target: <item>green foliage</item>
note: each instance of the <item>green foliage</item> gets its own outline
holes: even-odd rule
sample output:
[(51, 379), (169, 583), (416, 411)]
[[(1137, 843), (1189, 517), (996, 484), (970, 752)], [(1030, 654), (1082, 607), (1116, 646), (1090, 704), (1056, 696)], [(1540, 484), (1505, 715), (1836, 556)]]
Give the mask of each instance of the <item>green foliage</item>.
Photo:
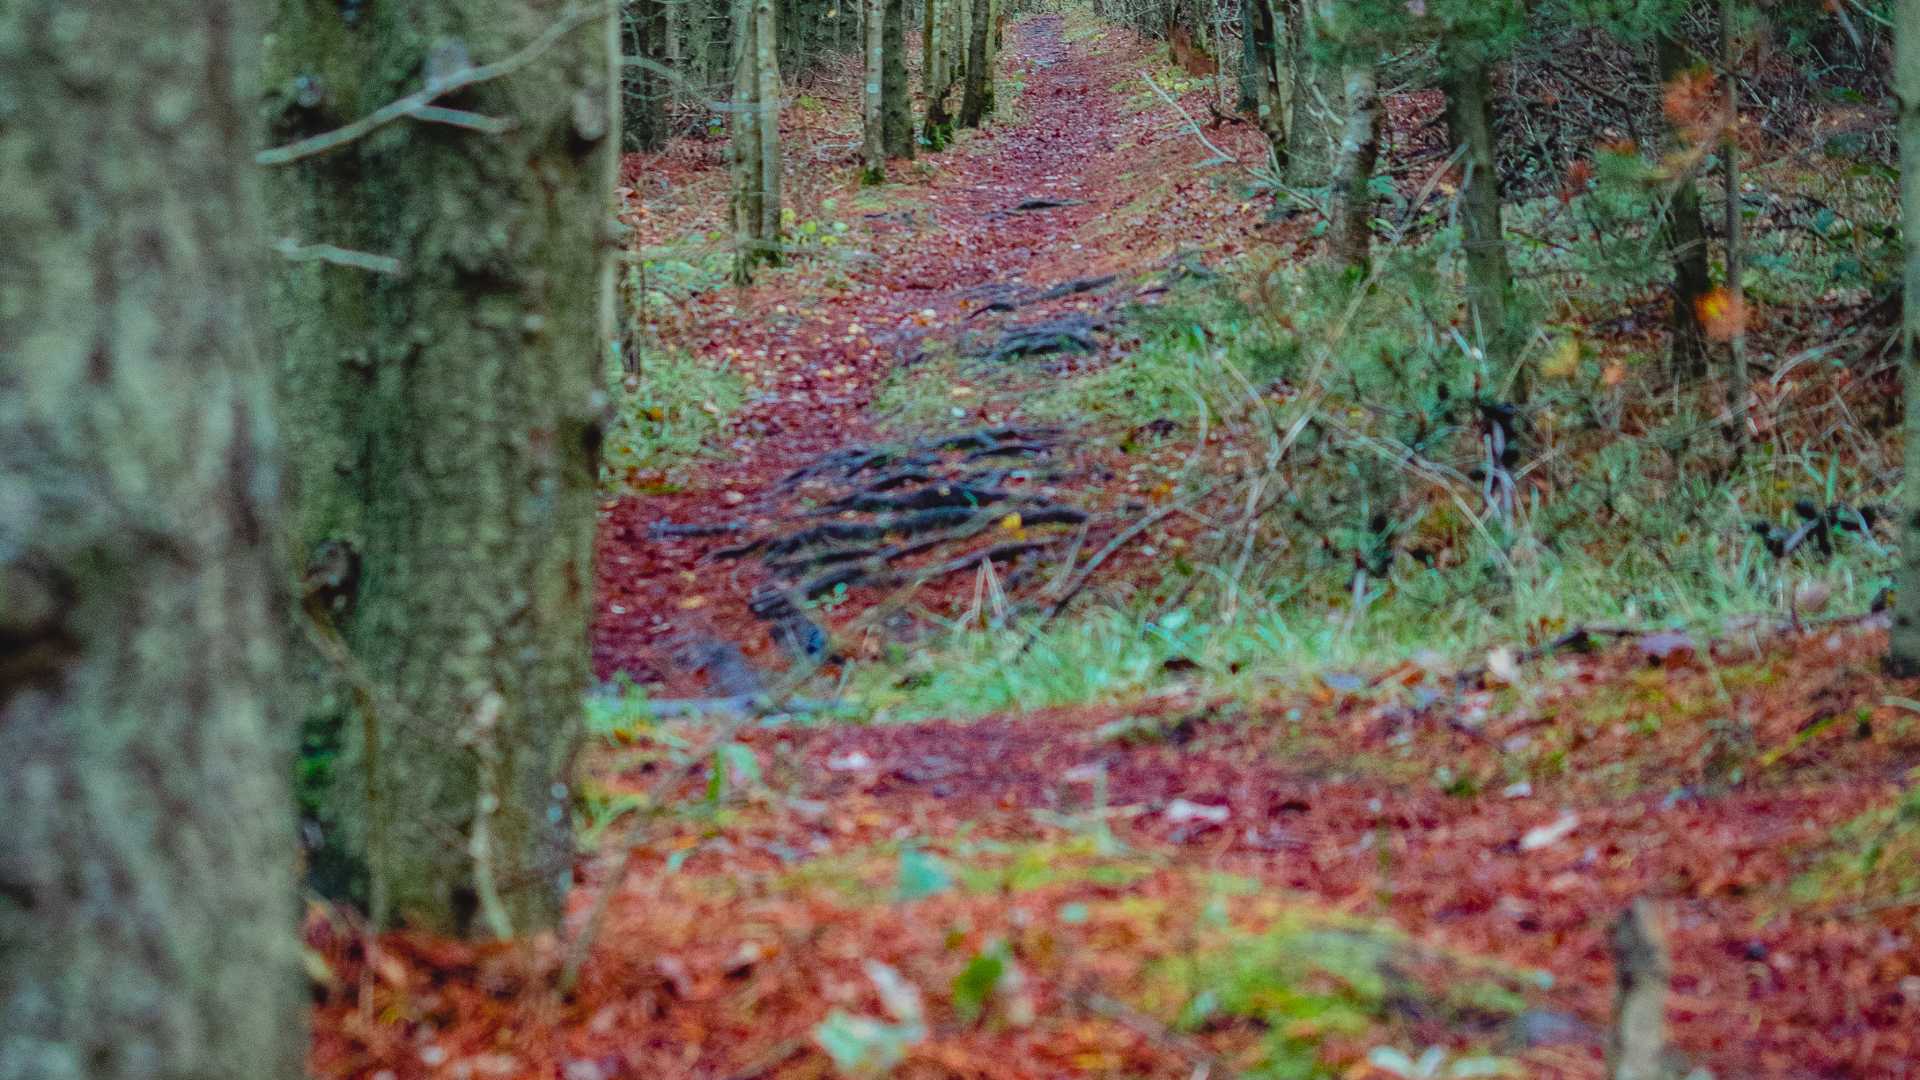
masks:
[[(1171, 435), (1124, 437), (1118, 449), (1144, 456), (1136, 476), (1171, 486), (1170, 498), (1196, 497), (1261, 468), (1261, 447), (1290, 432), (1292, 440), (1269, 485), (1272, 507), (1247, 547), (1244, 524), (1201, 536), (1190, 549), (1164, 550), (1151, 534), (1138, 543), (1162, 574), (1127, 600), (1049, 624), (1029, 646), (1020, 620), (1000, 630), (957, 630), (939, 646), (854, 669), (851, 685), (882, 719), (980, 713), (1137, 696), (1178, 676), (1255, 696), (1265, 681), (1299, 679), (1316, 670), (1379, 667), (1419, 652), (1469, 660), (1497, 641), (1525, 641), (1583, 622), (1713, 630), (1733, 618), (1784, 614), (1782, 595), (1810, 575), (1833, 587), (1833, 610), (1861, 610), (1890, 577), (1892, 554), (1870, 535), (1846, 534), (1829, 560), (1807, 547), (1784, 561), (1769, 552), (1755, 522), (1796, 525), (1795, 503), (1886, 504), (1891, 461), (1839, 469), (1836, 454), (1855, 462), (1861, 444), (1838, 429), (1807, 445), (1764, 439), (1729, 469), (1712, 404), (1686, 396), (1637, 413), (1633, 438), (1621, 432), (1627, 413), (1665, 370), (1649, 359), (1595, 348), (1578, 313), (1640, 303), (1664, 278), (1647, 212), (1649, 165), (1624, 153), (1601, 158), (1593, 191), (1564, 204), (1553, 198), (1513, 208), (1521, 318), (1566, 311), (1567, 322), (1532, 326), (1521, 362), (1537, 372), (1526, 404), (1509, 402), (1515, 372), (1496, 370), (1456, 330), (1462, 309), (1456, 235), (1446, 227), (1379, 255), (1378, 286), (1308, 264), (1180, 287), (1162, 303), (1130, 314), (1138, 345), (1093, 373), (1059, 381), (1022, 401), (1025, 416), (1094, 422), (1095, 432), (1171, 423)], [(1158, 464), (1149, 456), (1171, 444), (1195, 447), (1203, 428), (1239, 449), (1200, 468)], [(1862, 183), (1828, 227), (1848, 233), (1889, 190)], [(1486, 440), (1502, 410), (1510, 411), (1514, 456), (1493, 469)], [(1775, 287), (1770, 275), (1836, 273), (1815, 259), (1755, 271), (1756, 292)], [(1795, 364), (1838, 363), (1814, 350)], [(1772, 229), (1758, 247), (1785, 242)]]
[(652, 351), (639, 359), (640, 371), (613, 384), (613, 419), (602, 449), (603, 478), (616, 486), (634, 479), (635, 474), (673, 469), (700, 457), (720, 453), (715, 443), (728, 417), (746, 401), (746, 386), (739, 376), (723, 362), (678, 351)]
[(980, 1018), (990, 998), (1009, 984), (1016, 971), (1011, 953), (1004, 941), (996, 940), (975, 954), (953, 981), (951, 995), (953, 1008), (963, 1024), (972, 1024)]

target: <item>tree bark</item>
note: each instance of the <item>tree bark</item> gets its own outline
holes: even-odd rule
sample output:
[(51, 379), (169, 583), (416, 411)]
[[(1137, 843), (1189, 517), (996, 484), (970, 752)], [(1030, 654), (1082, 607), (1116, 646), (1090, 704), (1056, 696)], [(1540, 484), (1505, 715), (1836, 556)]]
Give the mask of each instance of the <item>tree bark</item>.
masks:
[(862, 0), (863, 72), (862, 95), (863, 166), (861, 180), (862, 184), (880, 184), (886, 181), (886, 150), (884, 104), (885, 52), (885, 10), (888, 0)]
[(1268, 141), (1273, 166), (1282, 175), (1288, 175), (1290, 164), (1289, 127), (1290, 81), (1284, 66), (1288, 52), (1283, 37), (1286, 31), (1279, 8), (1280, 0), (1245, 0), (1248, 17), (1248, 51), (1255, 64), (1255, 113), (1258, 125)]
[[(1464, 179), (1459, 195), (1459, 211), (1467, 266), (1466, 288), (1470, 318), (1469, 337), (1479, 342), (1494, 372), (1504, 375), (1511, 370), (1517, 352), (1507, 313), (1512, 276), (1504, 242), (1500, 191), (1489, 86), (1490, 72), (1484, 60), (1443, 41), (1441, 63), (1450, 145), (1464, 150), (1461, 163)], [(1523, 373), (1515, 372), (1516, 400), (1525, 399), (1527, 384)]]
[(255, 338), (263, 241), (252, 161), (259, 30), (254, 5), (223, 0), (18, 0), (0, 7), (0, 155), (8, 180), (0, 206), (0, 640), (0, 1070), (3, 1080), (292, 1080), (302, 1074), (305, 1006), (299, 965), (289, 725), (285, 722), (279, 479), (270, 380)]
[[(1676, 375), (1696, 377), (1705, 373), (1707, 349), (1698, 307), (1711, 288), (1707, 243), (1698, 188), (1691, 170), (1674, 178), (1661, 232), (1673, 264), (1670, 367)], [(1691, 65), (1685, 43), (1672, 34), (1664, 33), (1655, 36), (1655, 62), (1658, 84), (1667, 88), (1686, 75)], [(1677, 146), (1677, 133), (1670, 130), (1669, 141)]]
[(1312, 0), (1294, 0), (1286, 22), (1293, 83), (1286, 126), (1289, 134), (1288, 178), (1299, 186), (1317, 186), (1329, 183), (1345, 115), (1339, 66), (1330, 59), (1319, 19), (1312, 18)]
[(915, 152), (915, 141), (910, 83), (906, 61), (907, 0), (884, 0), (884, 55), (882, 67), (882, 93), (883, 137), (886, 153), (891, 158), (913, 159)]
[(781, 262), (782, 212), (782, 168), (779, 145), (780, 81), (770, 0), (734, 0), (733, 117), (731, 163), (733, 193), (732, 220), (735, 236), (735, 283), (746, 284), (757, 267)]
[(266, 84), (277, 140), (330, 131), (438, 79), (517, 55), (525, 59), (509, 76), (477, 83), (440, 104), (513, 123), (506, 131), (406, 121), (269, 171), (277, 235), (397, 258), (401, 273), (386, 276), (320, 262), (289, 263), (273, 284), (272, 308), (282, 355), (280, 396), (295, 484), (295, 558), (312, 566), (344, 549), (359, 566), (355, 589), (332, 589), (314, 620), (340, 632), (362, 708), (317, 704), (317, 720), (338, 731), (345, 764), (332, 789), (333, 842), (366, 866), (373, 919), (444, 932), (529, 933), (556, 925), (571, 861), (569, 771), (586, 679), (600, 414), (598, 379), (614, 313), (609, 214), (619, 146), (618, 13), (611, 6), (558, 9), (528, 0), (450, 0), (369, 7), (351, 26), (334, 2), (288, 0), (269, 35)]
[(782, 98), (782, 82), (777, 53), (778, 30), (772, 0), (756, 0), (754, 29), (757, 52), (755, 75), (756, 106), (758, 111), (756, 133), (759, 140), (760, 238), (770, 251), (768, 262), (779, 262), (783, 230), (783, 168), (779, 139)]
[(955, 82), (951, 50), (953, 9), (959, 6), (958, 0), (926, 0), (923, 57), (927, 104), (922, 136), (932, 151), (944, 150), (951, 142), (953, 123), (947, 108), (947, 101)]
[(1260, 99), (1260, 87), (1263, 66), (1259, 52), (1259, 42), (1255, 36), (1256, 0), (1239, 0), (1240, 40), (1241, 46), (1237, 74), (1237, 111), (1244, 116), (1257, 115)]
[(1348, 113), (1334, 170), (1330, 203), (1329, 254), (1339, 265), (1365, 272), (1370, 263), (1373, 208), (1372, 182), (1379, 149), (1381, 116), (1377, 91), (1377, 57), (1365, 56), (1347, 62), (1343, 97)]
[(733, 74), (732, 114), (730, 161), (732, 189), (731, 217), (735, 239), (734, 277), (737, 284), (747, 284), (755, 267), (766, 261), (766, 247), (760, 235), (764, 201), (761, 177), (757, 72), (755, 68), (754, 0), (733, 0)]
[(958, 124), (964, 128), (978, 128), (991, 108), (991, 84), (993, 80), (991, 49), (992, 27), (992, 0), (971, 0), (965, 88)]
[[(1901, 556), (1888, 661), (1888, 670), (1900, 677), (1920, 676), (1920, 243), (1907, 243), (1904, 260), (1902, 345), (1905, 410), (1905, 435)], [(1920, 0), (1900, 0), (1895, 15), (1895, 82), (1901, 162), (1901, 200), (1903, 235), (1920, 238)]]
[(668, 8), (666, 0), (627, 0), (623, 5), (623, 129), (626, 149), (651, 152), (664, 145), (668, 137), (666, 111), (669, 85), (663, 70), (668, 66)]

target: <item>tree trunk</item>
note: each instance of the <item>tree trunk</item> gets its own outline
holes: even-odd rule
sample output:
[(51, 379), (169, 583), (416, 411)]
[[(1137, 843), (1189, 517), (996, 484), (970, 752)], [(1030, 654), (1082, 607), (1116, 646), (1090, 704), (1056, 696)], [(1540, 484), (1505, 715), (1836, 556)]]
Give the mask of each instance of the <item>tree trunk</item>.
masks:
[(735, 236), (734, 281), (745, 285), (759, 265), (778, 265), (781, 259), (781, 163), (778, 137), (779, 131), (780, 85), (770, 0), (734, 0), (733, 117), (731, 160), (733, 194), (732, 220)]
[(992, 31), (992, 0), (971, 0), (965, 88), (958, 122), (960, 127), (973, 128), (980, 126), (991, 107), (990, 88), (993, 78), (990, 50)]
[(1254, 116), (1258, 113), (1263, 66), (1259, 52), (1259, 43), (1255, 37), (1256, 0), (1239, 0), (1240, 40), (1241, 46), (1237, 74), (1237, 111), (1244, 116)]
[[(1503, 376), (1512, 369), (1516, 351), (1508, 314), (1511, 273), (1503, 236), (1501, 198), (1489, 88), (1490, 72), (1484, 60), (1443, 42), (1441, 62), (1449, 144), (1464, 151), (1461, 164), (1464, 179), (1459, 195), (1459, 212), (1466, 258), (1466, 289), (1471, 320), (1469, 337), (1479, 342), (1493, 371)], [(1527, 384), (1523, 373), (1515, 372), (1516, 400), (1525, 399)]]
[[(1698, 188), (1690, 168), (1685, 174), (1674, 178), (1661, 232), (1673, 263), (1670, 367), (1676, 375), (1696, 377), (1705, 373), (1706, 341), (1699, 313), (1700, 304), (1711, 288), (1707, 244)], [(1658, 85), (1667, 88), (1686, 75), (1691, 65), (1685, 43), (1670, 33), (1656, 35), (1655, 62)], [(1678, 143), (1677, 133), (1670, 131), (1669, 142)]]
[[(1905, 436), (1901, 557), (1888, 667), (1898, 677), (1920, 676), (1920, 243), (1909, 242), (1905, 247), (1902, 328), (1903, 377), (1905, 404)], [(1901, 199), (1903, 236), (1920, 237), (1920, 0), (1900, 0), (1895, 16), (1895, 80), (1901, 164)]]
[(1348, 115), (1334, 171), (1330, 204), (1329, 253), (1338, 264), (1365, 272), (1370, 262), (1373, 208), (1372, 183), (1379, 150), (1381, 117), (1377, 92), (1377, 57), (1368, 56), (1348, 61), (1343, 95)]
[[(586, 679), (599, 418), (597, 381), (614, 312), (609, 214), (619, 146), (618, 17), (612, 6), (557, 10), (530, 0), (426, 1), (371, 7), (351, 26), (334, 3), (283, 3), (269, 39), (266, 82), (278, 140), (338, 129), (421, 86), (519, 55), (511, 76), (478, 82), (441, 103), (481, 119), (454, 124), (403, 120), (315, 155), (269, 152), (276, 235), (397, 259), (395, 275), (315, 261), (289, 264), (272, 288), (296, 512), (297, 561), (358, 566), (358, 574), (333, 574), (314, 621), (339, 633), (360, 708), (320, 708), (343, 744), (343, 766), (328, 806), (339, 823), (332, 840), (368, 866), (372, 916), (441, 932), (529, 933), (556, 925), (571, 859), (568, 772)], [(485, 117), (512, 121), (511, 129), (472, 131)]]
[(668, 137), (666, 112), (668, 80), (665, 75), (668, 59), (668, 8), (665, 0), (627, 0), (623, 5), (623, 131), (627, 150), (652, 151), (664, 145)]
[(1288, 135), (1288, 178), (1300, 186), (1320, 186), (1330, 182), (1334, 158), (1345, 119), (1340, 68), (1329, 57), (1319, 20), (1312, 17), (1311, 0), (1294, 0), (1286, 20), (1293, 81), (1287, 125)]
[(951, 32), (952, 8), (959, 6), (958, 0), (926, 0), (923, 57), (927, 102), (923, 136), (930, 149), (937, 151), (945, 149), (951, 142), (953, 125), (946, 103), (955, 82), (951, 51)]
[(8, 105), (0, 136), (9, 189), (0, 206), (6, 270), (0, 276), (0, 807), (0, 1078), (7, 1080), (293, 1080), (303, 1073), (305, 1003), (299, 965), (289, 725), (285, 723), (278, 460), (269, 375), (254, 336), (263, 244), (256, 194), (257, 5), (222, 0), (21, 0), (0, 6), (0, 81)]
[(758, 113), (756, 133), (759, 140), (760, 238), (770, 251), (768, 262), (779, 262), (783, 228), (783, 165), (780, 150), (779, 133), (782, 99), (782, 81), (777, 59), (778, 30), (771, 0), (756, 0), (754, 30), (757, 53), (755, 73), (756, 106)]
[(1268, 141), (1273, 165), (1280, 174), (1287, 175), (1290, 165), (1289, 132), (1288, 128), (1289, 80), (1284, 67), (1287, 51), (1282, 37), (1285, 32), (1279, 7), (1280, 0), (1245, 0), (1248, 17), (1248, 51), (1256, 63), (1255, 110), (1258, 125)]
[(889, 0), (862, 0), (863, 51), (864, 61), (862, 100), (863, 139), (862, 150), (863, 169), (861, 179), (862, 184), (880, 184), (886, 181), (886, 149), (884, 103), (885, 57), (885, 10)]
[(730, 162), (733, 194), (731, 216), (735, 239), (734, 277), (737, 284), (747, 284), (755, 267), (766, 261), (767, 250), (760, 236), (764, 196), (761, 177), (757, 73), (755, 69), (754, 0), (734, 0), (732, 128)]
[(906, 59), (907, 0), (884, 0), (884, 53), (882, 76), (883, 139), (887, 155), (892, 158), (913, 159), (915, 152), (911, 91)]
[(1725, 172), (1725, 251), (1726, 285), (1732, 322), (1729, 344), (1730, 374), (1728, 390), (1732, 424), (1732, 441), (1737, 452), (1743, 451), (1748, 441), (1748, 375), (1745, 342), (1745, 310), (1742, 268), (1742, 225), (1738, 131), (1739, 125), (1738, 81), (1732, 24), (1732, 0), (1721, 0), (1719, 19), (1727, 122), (1722, 146)]

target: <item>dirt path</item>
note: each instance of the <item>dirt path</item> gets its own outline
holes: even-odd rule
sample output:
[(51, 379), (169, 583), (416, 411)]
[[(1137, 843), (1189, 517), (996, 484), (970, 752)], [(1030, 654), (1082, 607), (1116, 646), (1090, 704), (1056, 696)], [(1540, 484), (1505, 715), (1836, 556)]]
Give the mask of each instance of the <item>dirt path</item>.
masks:
[[(1058, 15), (1019, 22), (1009, 43), (1008, 74), (1024, 80), (1016, 122), (989, 128), (943, 156), (929, 181), (896, 164), (908, 209), (862, 215), (853, 240), (868, 252), (843, 281), (798, 283), (776, 276), (750, 290), (707, 299), (688, 339), (717, 362), (749, 363), (757, 393), (729, 425), (727, 460), (703, 470), (678, 494), (621, 498), (603, 515), (602, 608), (596, 631), (596, 668), (603, 679), (623, 670), (638, 680), (693, 692), (700, 684), (672, 654), (689, 635), (735, 641), (755, 663), (780, 664), (766, 622), (750, 612), (755, 587), (765, 577), (749, 566), (711, 561), (712, 552), (738, 542), (738, 535), (661, 536), (662, 523), (759, 525), (796, 513), (794, 493), (778, 481), (826, 454), (874, 438), (873, 395), (891, 373), (915, 363), (929, 344), (1096, 306), (1085, 293), (1022, 306), (1014, 316), (983, 310), (995, 299), (1032, 295), (1065, 282), (1133, 275), (1166, 262), (1198, 215), (1210, 248), (1235, 251), (1261, 226), (1256, 210), (1212, 197), (1195, 165), (1203, 150), (1162, 113), (1130, 108), (1117, 88), (1133, 90), (1142, 49), (1119, 55), (1067, 44)], [(1143, 185), (1163, 185), (1175, 201), (1187, 196), (1188, 215), (1129, 229), (1142, 215), (1125, 213)], [(939, 430), (895, 433), (896, 438), (962, 432), (1005, 420), (991, 403), (973, 400)], [(1159, 165), (1187, 174), (1174, 182), (1150, 172)]]

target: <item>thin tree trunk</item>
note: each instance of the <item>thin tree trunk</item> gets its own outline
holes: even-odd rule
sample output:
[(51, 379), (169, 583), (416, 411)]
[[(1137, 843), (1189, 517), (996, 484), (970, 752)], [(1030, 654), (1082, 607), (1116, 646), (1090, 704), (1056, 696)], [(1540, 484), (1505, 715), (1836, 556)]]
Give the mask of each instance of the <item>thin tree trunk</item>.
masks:
[(757, 72), (755, 66), (754, 0), (734, 0), (734, 8), (731, 166), (733, 195), (731, 211), (735, 247), (734, 278), (738, 285), (750, 280), (753, 269), (765, 261), (765, 248), (760, 236), (764, 195), (761, 177)]
[(863, 168), (861, 180), (863, 184), (880, 184), (886, 181), (886, 151), (884, 101), (885, 57), (885, 9), (889, 0), (862, 0), (863, 50), (864, 64), (862, 100), (863, 140), (862, 148)]
[(912, 159), (915, 155), (915, 137), (913, 123), (911, 92), (906, 59), (907, 0), (884, 0), (884, 57), (882, 67), (882, 105), (883, 137), (887, 155), (891, 158)]
[(1733, 0), (1722, 0), (1720, 11), (1720, 34), (1727, 117), (1723, 149), (1726, 184), (1725, 226), (1726, 240), (1726, 285), (1732, 317), (1729, 351), (1730, 355), (1729, 404), (1732, 414), (1732, 439), (1737, 452), (1743, 451), (1748, 441), (1747, 405), (1749, 393), (1745, 340), (1745, 314), (1742, 263), (1740, 176), (1738, 135), (1739, 119), (1739, 94), (1731, 10)]
[(955, 82), (951, 50), (952, 9), (959, 6), (958, 0), (926, 0), (924, 38), (924, 68), (927, 103), (922, 137), (933, 151), (943, 150), (950, 144), (952, 136), (952, 120), (946, 104)]
[(8, 187), (0, 208), (0, 568), (0, 988), (0, 1078), (7, 1080), (293, 1080), (303, 1074), (305, 1000), (299, 965), (289, 726), (286, 722), (279, 468), (269, 375), (254, 337), (265, 243), (256, 196), (258, 5), (227, 0), (20, 0), (0, 6), (1, 156)]
[(760, 206), (759, 238), (766, 251), (765, 262), (778, 264), (782, 259), (783, 216), (783, 164), (780, 147), (780, 122), (782, 106), (782, 82), (777, 52), (778, 28), (772, 0), (756, 0), (754, 32), (757, 49), (755, 80), (757, 123)]
[(623, 130), (626, 148), (639, 151), (655, 151), (667, 142), (666, 108), (668, 83), (663, 71), (668, 61), (668, 12), (666, 0), (628, 0), (623, 6)]
[(923, 91), (931, 103), (943, 94), (947, 86), (946, 43), (944, 20), (944, 7), (941, 0), (925, 0), (923, 7), (922, 40), (923, 64)]
[(992, 33), (992, 0), (971, 0), (971, 5), (965, 89), (958, 124), (965, 128), (978, 128), (991, 108), (990, 85), (992, 81), (991, 41)]
[(1258, 41), (1255, 34), (1256, 6), (1266, 0), (1239, 0), (1240, 36), (1241, 47), (1238, 68), (1237, 111), (1244, 116), (1257, 115), (1260, 99), (1260, 84), (1262, 77), (1262, 67)]
[[(1909, 242), (1905, 247), (1902, 322), (1902, 346), (1905, 411), (1904, 468), (1899, 576), (1887, 668), (1898, 677), (1920, 676), (1920, 243)], [(1900, 0), (1895, 15), (1895, 79), (1901, 164), (1901, 200), (1903, 236), (1920, 238), (1920, 0)]]
[[(1676, 375), (1697, 376), (1705, 373), (1706, 341), (1699, 313), (1700, 304), (1711, 288), (1707, 243), (1698, 188), (1691, 170), (1674, 179), (1661, 232), (1673, 263), (1671, 368)], [(1663, 33), (1656, 37), (1655, 58), (1657, 81), (1664, 88), (1684, 77), (1691, 67), (1685, 43), (1673, 34)], [(1672, 133), (1669, 142), (1678, 142)]]
[(1256, 61), (1256, 113), (1258, 125), (1267, 138), (1273, 164), (1282, 176), (1288, 174), (1290, 165), (1289, 126), (1290, 81), (1284, 65), (1289, 51), (1283, 38), (1286, 32), (1278, 6), (1283, 0), (1245, 0), (1250, 17), (1249, 30), (1250, 49)]
[(1341, 266), (1365, 271), (1370, 263), (1373, 208), (1372, 183), (1379, 150), (1381, 117), (1377, 92), (1377, 58), (1370, 56), (1348, 62), (1343, 95), (1348, 114), (1334, 170), (1330, 208), (1329, 253)]
[(1329, 183), (1344, 118), (1340, 68), (1326, 59), (1321, 42), (1322, 29), (1311, 13), (1311, 0), (1292, 0), (1287, 26), (1293, 85), (1290, 97), (1290, 115), (1286, 125), (1288, 132), (1288, 178), (1301, 186), (1317, 186)]
[(288, 264), (272, 285), (284, 416), (294, 483), (296, 561), (314, 567), (344, 549), (361, 568), (315, 617), (351, 653), (350, 680), (370, 703), (355, 720), (315, 698), (316, 721), (339, 733), (344, 763), (328, 807), (338, 822), (329, 840), (367, 864), (375, 895), (390, 899), (374, 917), (442, 932), (533, 933), (556, 925), (571, 859), (569, 772), (586, 675), (600, 406), (594, 400), (613, 309), (609, 218), (619, 142), (617, 11), (611, 6), (559, 10), (532, 0), (428, 0), (378, 9), (379, 26), (345, 39), (333, 4), (282, 4), (268, 40), (267, 87), (316, 86), (311, 99), (275, 95), (274, 138), (282, 143), (341, 127), (435, 77), (508, 58), (542, 39), (552, 44), (512, 74), (462, 91), (460, 108), (512, 121), (511, 130), (483, 133), (445, 124), (399, 125), (269, 169), (277, 235), (395, 258), (403, 273), (388, 276), (314, 262)]
[[(1459, 196), (1459, 213), (1467, 264), (1466, 289), (1471, 320), (1470, 337), (1480, 343), (1494, 372), (1502, 376), (1512, 370), (1516, 351), (1508, 315), (1511, 272), (1504, 242), (1500, 190), (1489, 87), (1490, 73), (1484, 61), (1442, 43), (1441, 65), (1450, 145), (1464, 149), (1461, 166), (1465, 177)], [(1524, 372), (1514, 372), (1517, 400), (1525, 400), (1528, 385)]]

